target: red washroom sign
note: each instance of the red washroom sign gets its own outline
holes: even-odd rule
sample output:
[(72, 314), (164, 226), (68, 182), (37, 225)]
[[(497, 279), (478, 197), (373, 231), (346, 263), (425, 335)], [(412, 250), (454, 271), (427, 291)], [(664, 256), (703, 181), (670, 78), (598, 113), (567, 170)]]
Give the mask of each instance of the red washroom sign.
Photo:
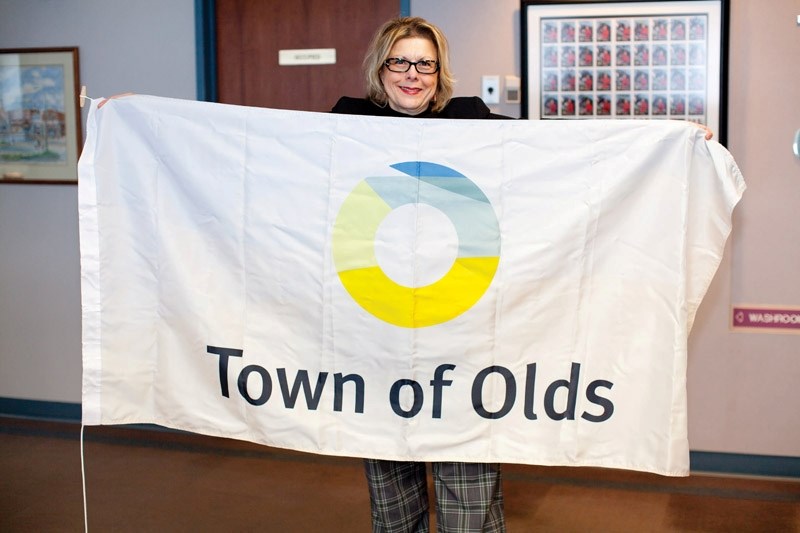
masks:
[(731, 327), (735, 330), (745, 329), (750, 330), (760, 330), (765, 332), (788, 333), (800, 333), (800, 307), (784, 307), (753, 305), (737, 305), (732, 307)]

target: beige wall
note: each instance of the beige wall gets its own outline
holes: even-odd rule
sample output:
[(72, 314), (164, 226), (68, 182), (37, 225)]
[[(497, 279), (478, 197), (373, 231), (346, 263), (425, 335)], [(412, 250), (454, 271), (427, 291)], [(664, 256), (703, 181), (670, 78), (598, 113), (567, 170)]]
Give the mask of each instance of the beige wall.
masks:
[[(791, 150), (793, 134), (800, 126), (800, 30), (795, 21), (800, 12), (800, 0), (731, 0), (728, 147), (744, 174), (749, 187), (735, 213), (734, 228), (722, 265), (702, 305), (691, 336), (688, 380), (690, 445), (693, 450), (773, 455), (800, 456), (800, 417), (796, 412), (800, 402), (800, 335), (733, 333), (727, 328), (731, 303), (800, 305), (800, 167)], [(456, 95), (480, 94), (482, 74), (520, 74), (520, 45), (519, 0), (411, 0), (411, 15), (424, 17), (442, 27), (450, 41), (453, 67), (459, 80)], [(519, 117), (519, 105), (496, 105), (497, 112)]]
[[(77, 185), (24, 185), (0, 183), (0, 397), (65, 402), (81, 402), (81, 317), (77, 198)], [(54, 2), (50, 0), (0, 0), (0, 48), (79, 46), (80, 81), (87, 86), (90, 96), (99, 97), (127, 91), (193, 99), (196, 93), (194, 15), (194, 0), (136, 0), (75, 0)]]
[(731, 16), (728, 145), (747, 181), (748, 189), (734, 216), (734, 229), (725, 262), (703, 308), (704, 322), (692, 336), (690, 347), (690, 436), (693, 449), (800, 456), (800, 417), (796, 412), (800, 401), (800, 335), (730, 333), (727, 328), (729, 304), (767, 304), (800, 306), (800, 226), (797, 215), (800, 204), (800, 162), (792, 154), (792, 137), (800, 125), (800, 29), (795, 21), (800, 13), (800, 0), (731, 0)]

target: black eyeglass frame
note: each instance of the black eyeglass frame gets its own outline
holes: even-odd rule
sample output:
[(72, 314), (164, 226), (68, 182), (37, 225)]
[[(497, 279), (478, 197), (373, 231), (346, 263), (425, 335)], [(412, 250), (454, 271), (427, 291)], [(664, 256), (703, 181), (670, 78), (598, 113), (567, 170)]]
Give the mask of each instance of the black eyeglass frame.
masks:
[[(414, 62), (403, 58), (395, 57), (385, 59), (383, 65), (389, 70), (393, 72), (403, 73), (408, 72), (413, 65), (418, 74), (426, 75), (438, 73), (441, 64), (435, 60), (425, 60), (425, 59)], [(417, 66), (420, 63), (433, 63), (437, 66), (432, 72), (420, 72)], [(395, 70), (391, 67), (397, 67), (400, 65), (390, 65), (390, 60), (401, 61), (409, 66), (404, 70)]]

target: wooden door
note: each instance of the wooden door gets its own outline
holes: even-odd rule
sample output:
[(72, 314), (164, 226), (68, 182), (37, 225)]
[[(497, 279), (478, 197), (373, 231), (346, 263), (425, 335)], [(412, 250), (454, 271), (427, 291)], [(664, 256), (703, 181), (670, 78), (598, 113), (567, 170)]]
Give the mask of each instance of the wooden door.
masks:
[[(218, 101), (223, 103), (274, 108), (328, 112), (340, 96), (363, 96), (365, 91), (361, 65), (368, 45), (376, 29), (387, 20), (400, 14), (399, 0), (216, 0), (217, 72)], [(323, 65), (278, 66), (279, 50), (316, 49), (335, 48), (337, 64)]]

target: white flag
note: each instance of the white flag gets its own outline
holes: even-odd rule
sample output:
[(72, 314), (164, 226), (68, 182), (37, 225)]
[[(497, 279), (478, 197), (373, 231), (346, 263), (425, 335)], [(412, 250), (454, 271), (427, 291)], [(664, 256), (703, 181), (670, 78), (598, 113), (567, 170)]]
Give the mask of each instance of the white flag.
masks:
[(688, 474), (686, 391), (687, 338), (699, 304), (719, 264), (734, 207), (746, 186), (730, 154), (691, 124), (669, 121), (461, 121), (352, 116), (273, 110), (136, 96), (92, 106), (79, 173), (84, 358), (83, 417), (86, 424), (147, 423), (316, 453), (402, 460), (492, 462), (615, 467), (675, 475)]

